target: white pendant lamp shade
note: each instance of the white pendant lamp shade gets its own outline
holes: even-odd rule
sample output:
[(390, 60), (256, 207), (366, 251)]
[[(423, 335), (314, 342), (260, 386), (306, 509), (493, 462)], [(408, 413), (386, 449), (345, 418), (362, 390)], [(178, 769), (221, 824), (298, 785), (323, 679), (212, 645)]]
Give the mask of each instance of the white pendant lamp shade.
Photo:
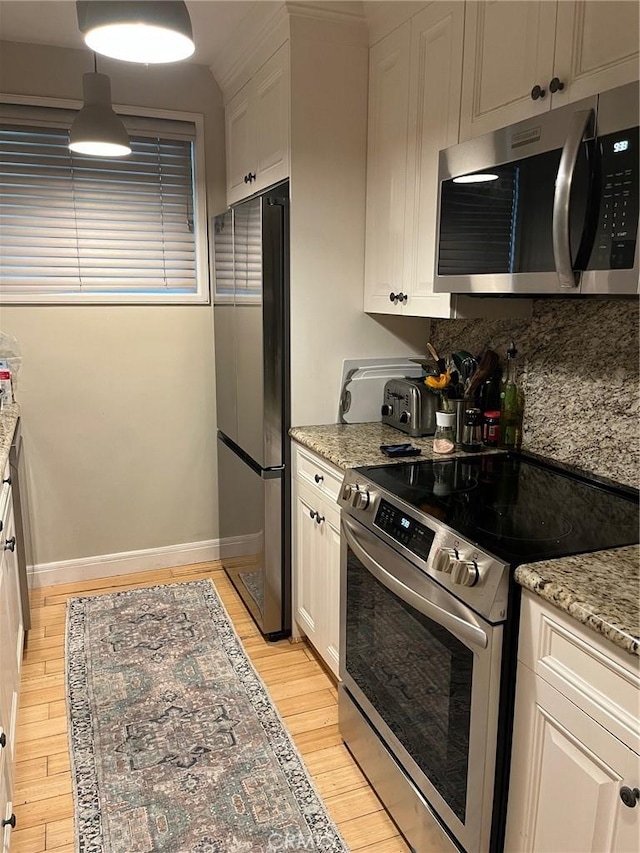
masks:
[(128, 134), (121, 120), (112, 109), (111, 101), (110, 78), (106, 75), (94, 72), (83, 74), (83, 87), (84, 105), (71, 126), (69, 147), (73, 152), (100, 157), (115, 157), (124, 156), (131, 153)]
[(185, 3), (172, 0), (112, 0), (81, 0), (76, 3), (79, 27), (88, 46), (97, 53), (120, 60), (149, 64), (176, 62), (188, 58), (195, 50), (189, 13)]

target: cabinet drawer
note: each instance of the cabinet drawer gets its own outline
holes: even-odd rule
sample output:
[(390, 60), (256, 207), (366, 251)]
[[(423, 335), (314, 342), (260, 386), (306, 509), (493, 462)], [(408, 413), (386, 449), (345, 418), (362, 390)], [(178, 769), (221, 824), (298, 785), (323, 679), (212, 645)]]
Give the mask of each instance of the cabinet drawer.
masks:
[(627, 653), (526, 590), (523, 594), (519, 658), (538, 675), (577, 705), (636, 752), (640, 752), (640, 661), (637, 656)]
[(333, 503), (337, 500), (344, 475), (341, 470), (322, 459), (312, 452), (293, 444), (293, 462), (294, 476), (301, 480), (310, 484)]

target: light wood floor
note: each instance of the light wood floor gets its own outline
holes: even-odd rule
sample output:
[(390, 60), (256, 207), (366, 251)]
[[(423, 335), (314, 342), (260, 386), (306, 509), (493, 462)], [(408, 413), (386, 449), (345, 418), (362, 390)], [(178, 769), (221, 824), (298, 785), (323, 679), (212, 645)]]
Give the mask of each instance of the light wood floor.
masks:
[(73, 807), (69, 763), (64, 683), (64, 636), (66, 601), (70, 597), (210, 577), (214, 582), (253, 663), (266, 684), (330, 812), (351, 850), (361, 853), (408, 853), (409, 849), (341, 741), (337, 723), (337, 694), (335, 685), (306, 644), (291, 644), (287, 640), (274, 644), (265, 642), (219, 564), (209, 563), (85, 582), (32, 591), (32, 627), (23, 665), (13, 803), (18, 825), (12, 835), (11, 853), (74, 853)]

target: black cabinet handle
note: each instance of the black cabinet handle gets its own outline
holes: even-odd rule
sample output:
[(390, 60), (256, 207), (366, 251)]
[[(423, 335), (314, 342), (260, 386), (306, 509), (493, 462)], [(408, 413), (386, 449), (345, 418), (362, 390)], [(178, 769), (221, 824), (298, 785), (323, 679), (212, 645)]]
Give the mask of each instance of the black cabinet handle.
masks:
[(323, 476), (316, 473), (314, 476), (314, 479), (317, 484), (321, 483), (324, 479), (324, 477)]
[(5, 542), (4, 549), (13, 552), (15, 551), (16, 539), (15, 535)]
[(395, 292), (391, 292), (389, 295), (389, 299), (392, 303), (396, 303), (399, 297)]
[(631, 788), (627, 786), (623, 786), (620, 790), (620, 797), (625, 806), (630, 808), (634, 808), (640, 798), (640, 788)]
[(408, 300), (408, 295), (401, 292), (400, 292), (397, 297), (399, 302), (402, 303), (406, 303)]
[(250, 172), (248, 175), (249, 180), (249, 184), (250, 183), (255, 180), (256, 180), (256, 174)]
[(3, 731), (0, 735), (0, 748), (5, 748), (7, 742), (6, 735)]
[(325, 518), (321, 516), (320, 515), (320, 514), (316, 512), (315, 520), (318, 525), (322, 524), (325, 520)]
[(8, 825), (15, 829), (16, 825), (16, 819), (15, 814), (12, 813), (11, 817), (8, 819), (3, 819), (1, 823), (2, 828), (3, 828)]
[(250, 175), (248, 174), (244, 176), (244, 183), (246, 184), (250, 183)]
[(309, 513), (309, 515), (312, 520), (316, 518), (317, 516), (317, 512), (314, 510), (310, 510)]
[(564, 91), (565, 85), (558, 77), (554, 77), (550, 82), (549, 86), (549, 90), (554, 94), (559, 91)]
[(535, 85), (531, 91), (531, 99), (536, 100), (544, 98), (546, 94), (546, 90), (542, 89), (539, 85)]
[(11, 477), (7, 477), (9, 478), (3, 479), (3, 484), (11, 485), (12, 483)]

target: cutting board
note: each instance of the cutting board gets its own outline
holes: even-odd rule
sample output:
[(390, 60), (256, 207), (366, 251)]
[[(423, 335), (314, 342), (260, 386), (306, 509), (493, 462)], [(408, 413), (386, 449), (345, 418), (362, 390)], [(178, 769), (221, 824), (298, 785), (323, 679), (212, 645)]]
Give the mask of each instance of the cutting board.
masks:
[(375, 359), (344, 360), (338, 410), (338, 423), (359, 423), (381, 421), (380, 409), (383, 401), (384, 387), (388, 379), (404, 377), (420, 377), (423, 372), (420, 365), (406, 358), (383, 358)]

